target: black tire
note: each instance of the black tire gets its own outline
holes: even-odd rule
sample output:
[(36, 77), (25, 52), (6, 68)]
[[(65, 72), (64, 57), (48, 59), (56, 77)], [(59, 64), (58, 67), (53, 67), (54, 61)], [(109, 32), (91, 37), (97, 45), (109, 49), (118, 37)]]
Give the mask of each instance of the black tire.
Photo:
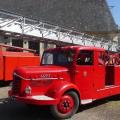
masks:
[[(79, 98), (76, 92), (72, 91), (66, 93), (62, 96), (68, 95), (73, 99), (74, 103), (74, 105), (71, 111), (67, 113), (61, 113), (58, 109), (58, 105), (54, 105), (50, 107), (51, 112), (54, 117), (60, 119), (66, 119), (72, 117), (77, 111), (79, 107), (80, 101), (79, 103)], [(59, 102), (59, 104), (60, 104), (60, 103)]]

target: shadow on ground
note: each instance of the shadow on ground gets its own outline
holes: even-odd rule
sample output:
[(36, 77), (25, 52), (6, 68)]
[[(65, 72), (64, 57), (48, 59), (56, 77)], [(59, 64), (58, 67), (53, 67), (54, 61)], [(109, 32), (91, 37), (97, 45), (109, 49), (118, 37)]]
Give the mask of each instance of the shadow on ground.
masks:
[(12, 102), (7, 100), (8, 99), (1, 99), (0, 102), (0, 120), (55, 120), (51, 115), (49, 111), (49, 108), (45, 108), (39, 107), (41, 108), (35, 107), (37, 108), (32, 108), (30, 109), (27, 105), (13, 101)]
[(0, 81), (0, 88), (8, 87), (10, 85), (11, 81)]
[(120, 101), (120, 95), (115, 95), (117, 96), (114, 96), (107, 98), (95, 101), (93, 103), (84, 105), (81, 105), (79, 111), (78, 109), (78, 113), (82, 111), (83, 111), (96, 107), (104, 104), (112, 101)]
[[(17, 101), (9, 101), (9, 99), (5, 98), (7, 99), (0, 99), (0, 120), (55, 120), (50, 113), (49, 108), (47, 107), (39, 107), (38, 109), (38, 107), (30, 109), (29, 107), (24, 104), (16, 102)], [(95, 107), (100, 106), (98, 105), (104, 104), (108, 102), (113, 101), (120, 100), (119, 96), (115, 96), (117, 97), (110, 97), (112, 98), (97, 101), (91, 104), (85, 105), (80, 107), (80, 108), (77, 114), (79, 114), (79, 113), (92, 108)]]

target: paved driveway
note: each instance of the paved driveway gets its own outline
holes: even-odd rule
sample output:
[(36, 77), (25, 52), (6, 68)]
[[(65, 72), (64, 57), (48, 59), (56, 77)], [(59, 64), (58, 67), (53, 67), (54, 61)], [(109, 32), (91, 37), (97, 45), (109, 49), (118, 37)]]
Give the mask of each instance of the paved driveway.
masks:
[[(7, 91), (9, 88), (7, 87), (3, 87), (5, 88), (0, 88), (0, 120), (55, 120), (51, 115), (48, 108), (38, 108), (38, 107), (34, 109), (30, 109), (24, 104), (20, 103), (13, 101), (15, 102), (8, 102), (6, 98), (7, 98)], [(76, 114), (71, 118), (67, 120), (120, 120), (120, 100), (119, 96), (105, 100), (99, 101), (98, 101), (88, 105), (82, 106), (77, 114)]]

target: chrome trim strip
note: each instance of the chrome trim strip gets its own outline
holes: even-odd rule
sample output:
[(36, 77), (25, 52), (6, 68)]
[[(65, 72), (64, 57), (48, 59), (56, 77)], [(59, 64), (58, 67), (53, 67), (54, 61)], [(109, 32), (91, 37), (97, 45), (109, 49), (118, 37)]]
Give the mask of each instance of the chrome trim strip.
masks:
[(58, 78), (37, 78), (35, 79), (30, 79), (33, 80), (58, 80)]
[(28, 79), (21, 76), (15, 73), (14, 74), (14, 75), (19, 77), (24, 80), (60, 80), (58, 79), (63, 80), (65, 78), (39, 78), (33, 79), (35, 78)]
[(15, 73), (12, 74), (16, 76), (17, 76), (24, 80), (30, 80), (32, 79), (28, 79), (21, 76)]
[(97, 91), (101, 91), (109, 89), (114, 88), (120, 87), (120, 86), (111, 85), (109, 86), (104, 87), (106, 88), (101, 89), (97, 89)]

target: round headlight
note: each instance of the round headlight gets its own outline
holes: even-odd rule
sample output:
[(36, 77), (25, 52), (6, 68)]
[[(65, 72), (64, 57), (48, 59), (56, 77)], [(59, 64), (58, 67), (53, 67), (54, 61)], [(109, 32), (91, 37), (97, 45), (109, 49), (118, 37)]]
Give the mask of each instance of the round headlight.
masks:
[(28, 85), (25, 89), (25, 93), (28, 95), (32, 94), (31, 93), (31, 87), (29, 86)]

